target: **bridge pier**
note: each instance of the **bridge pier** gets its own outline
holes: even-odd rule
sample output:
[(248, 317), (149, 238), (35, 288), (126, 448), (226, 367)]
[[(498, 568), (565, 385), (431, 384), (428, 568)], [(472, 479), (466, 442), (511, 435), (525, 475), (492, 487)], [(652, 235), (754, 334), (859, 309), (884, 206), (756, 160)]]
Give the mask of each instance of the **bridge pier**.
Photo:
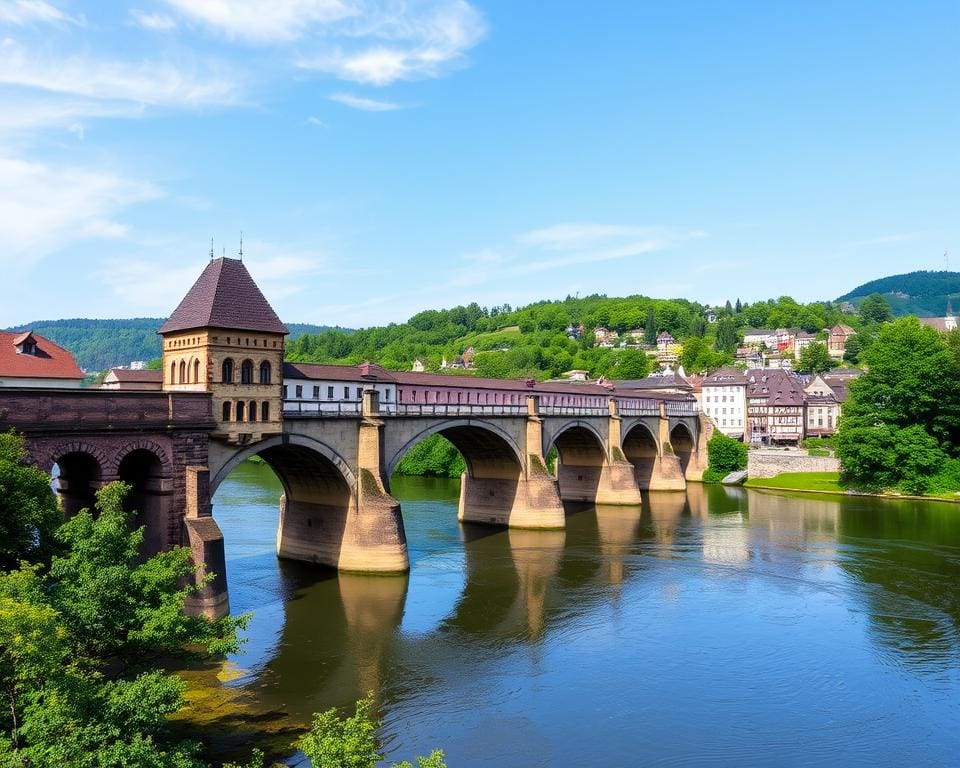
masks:
[(190, 547), (194, 564), (199, 567), (198, 582), (208, 574), (213, 574), (213, 578), (200, 586), (199, 590), (186, 600), (185, 610), (192, 615), (205, 615), (212, 618), (219, 618), (229, 613), (224, 544), (223, 534), (212, 515), (209, 469), (202, 466), (187, 466), (186, 470), (186, 513), (183, 521), (184, 545)]

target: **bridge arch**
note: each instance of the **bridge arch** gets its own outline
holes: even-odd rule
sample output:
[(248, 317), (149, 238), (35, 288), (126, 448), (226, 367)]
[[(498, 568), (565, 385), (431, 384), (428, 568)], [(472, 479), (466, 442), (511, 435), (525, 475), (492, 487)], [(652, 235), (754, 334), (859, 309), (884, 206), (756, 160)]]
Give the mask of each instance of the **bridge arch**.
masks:
[(523, 472), (523, 452), (514, 437), (501, 427), (493, 423), (472, 419), (453, 419), (434, 423), (410, 437), (385, 460), (386, 478), (391, 476), (406, 453), (418, 443), (434, 434), (440, 434), (450, 441), (463, 457), (469, 474), (474, 477), (517, 478)]
[(681, 469), (685, 474), (689, 465), (696, 448), (696, 440), (689, 427), (685, 422), (678, 422), (672, 428), (670, 434), (670, 442), (676, 455), (680, 462)]
[(124, 509), (129, 512), (137, 512), (131, 526), (145, 528), (142, 548), (143, 554), (151, 555), (163, 550), (170, 523), (169, 507), (172, 494), (172, 484), (169, 480), (169, 465), (164, 461), (165, 453), (157, 446), (135, 444), (127, 448), (116, 464), (116, 476), (131, 488), (124, 500)]
[(562, 501), (593, 502), (597, 499), (604, 469), (608, 464), (608, 457), (604, 438), (594, 426), (585, 421), (575, 420), (568, 423), (559, 428), (544, 448), (547, 453), (554, 446), (557, 451), (556, 475), (560, 497)]
[(634, 467), (634, 473), (639, 489), (650, 489), (658, 460), (661, 454), (661, 447), (653, 430), (643, 420), (636, 420), (624, 433), (622, 439), (622, 449), (624, 456)]

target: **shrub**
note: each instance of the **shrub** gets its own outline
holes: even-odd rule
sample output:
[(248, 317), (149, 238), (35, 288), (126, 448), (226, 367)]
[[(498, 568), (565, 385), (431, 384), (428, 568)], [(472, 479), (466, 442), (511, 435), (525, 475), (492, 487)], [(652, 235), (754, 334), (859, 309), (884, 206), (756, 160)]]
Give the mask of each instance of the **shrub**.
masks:
[[(719, 475), (721, 479), (729, 473), (745, 469), (747, 465), (747, 446), (740, 442), (723, 434), (716, 430), (708, 442), (707, 448), (708, 452), (708, 472), (712, 473), (711, 477)], [(704, 479), (710, 482), (707, 478), (705, 473)]]

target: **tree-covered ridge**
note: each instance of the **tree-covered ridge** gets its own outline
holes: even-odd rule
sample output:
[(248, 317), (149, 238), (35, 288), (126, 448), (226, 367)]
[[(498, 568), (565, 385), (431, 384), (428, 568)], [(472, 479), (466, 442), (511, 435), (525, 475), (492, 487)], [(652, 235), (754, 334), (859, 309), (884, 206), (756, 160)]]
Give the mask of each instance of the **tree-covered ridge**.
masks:
[[(680, 361), (689, 373), (706, 371), (731, 362), (745, 327), (800, 328), (817, 334), (841, 321), (858, 327), (860, 319), (841, 314), (838, 304), (825, 303), (801, 304), (788, 297), (746, 305), (738, 300), (712, 312), (718, 322), (707, 322), (711, 311), (704, 305), (683, 299), (655, 299), (640, 295), (616, 298), (595, 294), (588, 297), (539, 302), (515, 309), (508, 305), (485, 308), (475, 303), (443, 310), (429, 310), (413, 316), (407, 322), (363, 329), (347, 334), (336, 330), (302, 336), (287, 346), (287, 357), (292, 361), (355, 364), (371, 359), (389, 369), (409, 370), (414, 360), (420, 359), (428, 370), (439, 370), (443, 359), (449, 363), (472, 348), (472, 363), (478, 375), (509, 378), (551, 378), (573, 369), (587, 370), (591, 375), (619, 379), (641, 378), (649, 372), (650, 364), (645, 350), (637, 348), (640, 344), (650, 345), (664, 330), (683, 346)], [(594, 328), (606, 328), (622, 335), (635, 331), (627, 348), (597, 346)]]
[[(33, 330), (68, 350), (73, 354), (81, 368), (87, 371), (103, 371), (115, 366), (128, 365), (132, 361), (153, 359), (161, 356), (160, 339), (156, 332), (164, 322), (164, 318), (91, 319), (76, 318), (68, 319), (39, 321), (14, 327), (9, 330)], [(317, 333), (328, 330), (329, 326), (293, 323), (288, 325), (292, 338), (307, 333)]]
[(890, 304), (894, 314), (898, 316), (913, 314), (920, 316), (942, 316), (946, 311), (948, 300), (960, 307), (960, 272), (944, 271), (916, 271), (909, 273), (884, 277), (862, 284), (838, 299), (839, 302), (850, 301), (858, 306), (863, 298), (875, 293), (883, 294)]

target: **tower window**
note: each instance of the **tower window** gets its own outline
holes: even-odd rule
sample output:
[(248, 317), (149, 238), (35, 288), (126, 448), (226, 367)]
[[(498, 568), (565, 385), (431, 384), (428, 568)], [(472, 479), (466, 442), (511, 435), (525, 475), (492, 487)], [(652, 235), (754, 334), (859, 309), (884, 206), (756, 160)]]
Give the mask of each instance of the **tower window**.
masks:
[(259, 383), (268, 385), (271, 383), (272, 371), (271, 365), (267, 360), (260, 363), (259, 372)]
[(261, 404), (261, 421), (266, 422), (270, 420), (270, 411), (269, 402), (263, 401)]
[(222, 364), (222, 383), (231, 384), (233, 383), (234, 373), (234, 361), (230, 358), (226, 358)]
[(241, 422), (245, 420), (245, 403), (242, 401), (238, 401), (236, 404), (236, 421)]
[(231, 404), (228, 400), (222, 403), (222, 421), (227, 422), (231, 420), (232, 410)]
[(241, 365), (241, 384), (253, 384), (253, 362), (250, 360), (244, 360)]
[(257, 403), (254, 401), (250, 401), (248, 410), (249, 418), (250, 422), (255, 422), (257, 419)]

